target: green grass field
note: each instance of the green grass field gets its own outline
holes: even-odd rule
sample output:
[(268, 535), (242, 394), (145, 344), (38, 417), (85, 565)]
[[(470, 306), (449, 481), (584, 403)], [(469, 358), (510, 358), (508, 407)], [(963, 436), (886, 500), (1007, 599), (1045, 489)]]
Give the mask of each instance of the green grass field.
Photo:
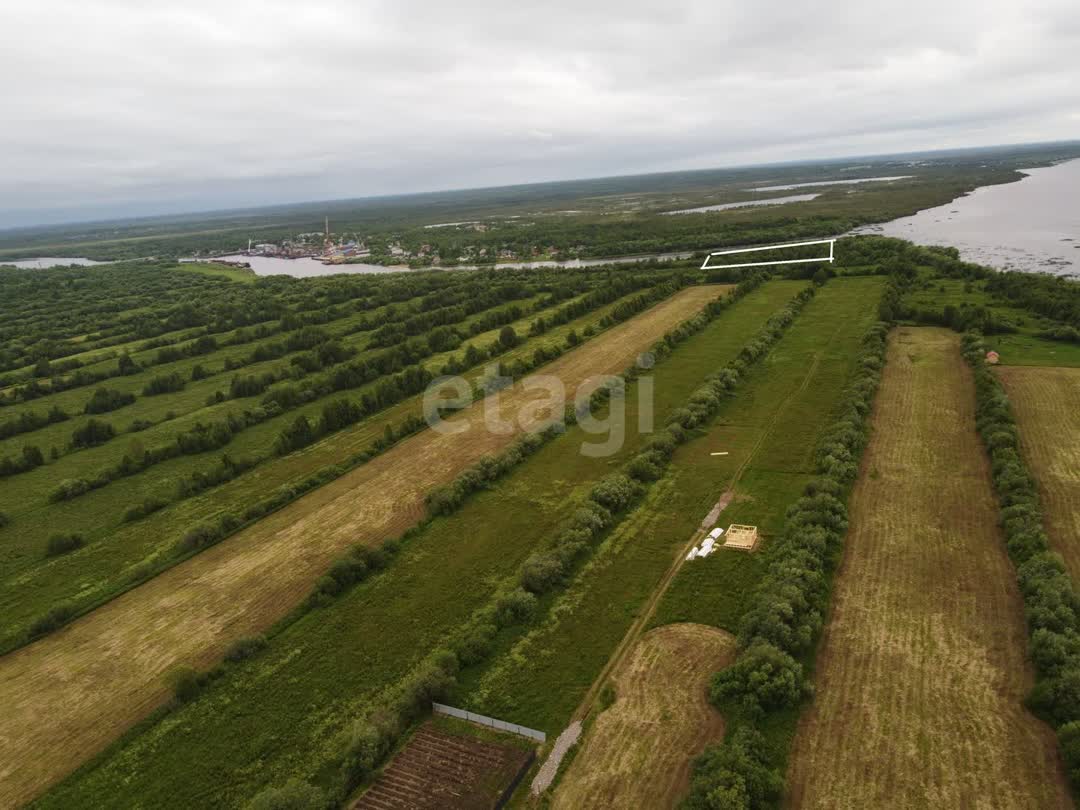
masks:
[(1001, 302), (984, 290), (982, 282), (966, 282), (960, 279), (934, 278), (927, 289), (922, 289), (909, 293), (905, 299), (905, 303), (918, 308), (939, 311), (949, 304), (957, 308), (965, 306), (982, 306), (1007, 319), (1017, 326), (1018, 332), (993, 335), (986, 337), (986, 346), (1000, 353), (1001, 365), (1080, 367), (1080, 344), (1045, 339), (1035, 336), (1038, 331), (1057, 326), (1057, 322), (1021, 308)]
[[(609, 537), (543, 621), (524, 638), (511, 644), (488, 666), (464, 679), (457, 695), (469, 708), (558, 735), (675, 557), (726, 488), (739, 465), (750, 459), (733, 504), (722, 514), (721, 525), (741, 521), (759, 524), (766, 532), (777, 530), (788, 505), (796, 498), (809, 475), (809, 457), (818, 430), (826, 424), (866, 328), (875, 315), (883, 280), (876, 278), (831, 281), (814, 298), (769, 355), (751, 371), (711, 428), (677, 450), (667, 475)], [(768, 562), (768, 541), (754, 554), (723, 551), (685, 565), (661, 603), (653, 624), (690, 620), (731, 630)], [(736, 346), (726, 346), (712, 355), (715, 370), (731, 359)], [(716, 458), (709, 453), (727, 451), (732, 455)]]
[[(551, 538), (575, 503), (581, 500), (596, 481), (627, 459), (644, 438), (632, 429), (621, 452), (609, 458), (591, 458), (576, 451), (585, 434), (577, 426), (549, 444), (493, 488), (472, 498), (455, 515), (434, 520), (408, 542), (387, 571), (284, 629), (259, 657), (239, 666), (195, 701), (135, 733), (39, 801), (41, 807), (92, 806), (105, 800), (115, 806), (196, 805), (209, 801), (238, 805), (262, 787), (295, 775), (323, 783), (334, 779), (323, 767), (334, 751), (336, 734), (386, 687), (404, 676), (416, 662), (491, 597), (499, 583), (512, 575), (530, 552)], [(682, 401), (716, 365), (716, 357), (739, 347), (767, 316), (783, 306), (802, 285), (797, 282), (773, 282), (751, 294), (681, 346), (656, 369), (657, 420)], [(635, 387), (627, 397), (629, 426), (637, 425)]]
[[(127, 508), (149, 497), (173, 500), (179, 480), (216, 463), (224, 451), (235, 457), (268, 455), (278, 433), (301, 414), (316, 419), (326, 403), (346, 395), (358, 396), (375, 384), (321, 398), (240, 432), (224, 449), (174, 458), (69, 501), (50, 503), (47, 494), (63, 479), (90, 474), (118, 460), (132, 441), (122, 436), (100, 447), (66, 456), (61, 461), (5, 480), (0, 499), (0, 509), (17, 521), (4, 532), (13, 538), (0, 553), (0, 650), (21, 643), (26, 625), (61, 600), (80, 605), (96, 604), (120, 592), (139, 577), (144, 566), (160, 564), (178, 540), (192, 525), (215, 520), (226, 511), (237, 513), (280, 488), (294, 484), (331, 465), (344, 463), (382, 436), (385, 427), (421, 413), (421, 396), (411, 397), (297, 452), (271, 459), (227, 483), (174, 503), (133, 524), (121, 522)], [(524, 343), (499, 356), (505, 362), (530, 355), (538, 346), (562, 345), (571, 330), (581, 331), (604, 316), (633, 293)], [(71, 554), (45, 559), (42, 551), (50, 534), (75, 529), (86, 535), (87, 545)], [(227, 402), (174, 421), (181, 423), (222, 415), (238, 405)], [(179, 429), (168, 422), (158, 443), (150, 440), (152, 429), (136, 435), (148, 448), (164, 442)], [(450, 352), (423, 361), (431, 370), (443, 366)], [(497, 329), (472, 339), (479, 345), (488, 345), (497, 339)], [(541, 311), (512, 324), (521, 335)], [(479, 378), (482, 368), (465, 373), (467, 378)], [(147, 399), (169, 400), (182, 394)]]

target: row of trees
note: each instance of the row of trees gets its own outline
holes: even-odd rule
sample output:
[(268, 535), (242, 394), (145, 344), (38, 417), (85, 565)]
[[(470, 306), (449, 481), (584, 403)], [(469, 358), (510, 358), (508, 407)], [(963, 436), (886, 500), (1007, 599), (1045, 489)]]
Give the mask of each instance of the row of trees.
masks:
[(985, 362), (985, 347), (978, 335), (964, 335), (963, 355), (975, 372), (976, 396), (976, 426), (990, 456), (993, 482), (999, 500), (1001, 520), (1008, 553), (1013, 562), (1025, 606), (1031, 657), (1038, 677), (1027, 704), (1056, 729), (1073, 788), (1080, 788), (1080, 596), (1060, 557), (1051, 551), (1036, 482), (1028, 470), (1020, 450), (1019, 435), (1006, 392)]

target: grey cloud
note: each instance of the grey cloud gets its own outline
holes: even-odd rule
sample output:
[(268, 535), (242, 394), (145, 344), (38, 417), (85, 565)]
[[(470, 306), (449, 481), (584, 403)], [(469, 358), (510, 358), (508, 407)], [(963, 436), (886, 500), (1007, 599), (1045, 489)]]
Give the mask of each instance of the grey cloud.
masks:
[(127, 212), (133, 207), (204, 208), (633, 172), (1075, 137), (1080, 109), (1080, 10), (1072, 0), (1037, 0), (1033, 3), (920, 0), (888, 4), (827, 0), (814, 4), (740, 0), (671, 0), (665, 3), (553, 1), (542, 4), (401, 2), (147, 0), (7, 0), (0, 9), (0, 212), (0, 227), (45, 217), (49, 209)]

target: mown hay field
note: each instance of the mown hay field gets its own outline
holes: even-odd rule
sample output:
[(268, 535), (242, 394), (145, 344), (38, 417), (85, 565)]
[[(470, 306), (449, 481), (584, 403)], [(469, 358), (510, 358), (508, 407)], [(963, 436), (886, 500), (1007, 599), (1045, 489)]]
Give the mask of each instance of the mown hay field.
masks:
[(1061, 554), (1074, 580), (1080, 582), (1080, 368), (1008, 367), (997, 370), (1007, 393), (1019, 426), (1022, 453), (1038, 483), (1044, 507), (1044, 521), (1053, 549)]
[[(382, 455), (107, 604), (51, 636), (0, 659), (0, 691), (8, 698), (0, 722), (0, 803), (24, 801), (92, 756), (167, 697), (165, 674), (177, 666), (202, 666), (219, 659), (231, 642), (266, 629), (298, 603), (336, 556), (354, 543), (374, 544), (402, 531), (423, 517), (423, 496), (483, 457), (507, 447), (515, 436), (485, 431), (479, 402), (454, 418), (470, 429), (452, 434), (425, 431), (399, 444)], [(483, 564), (447, 549), (447, 557), (425, 557), (427, 545), (419, 542), (415, 566), (406, 570), (399, 559), (388, 572), (407, 584), (416, 576), (452, 577), (436, 586), (411, 593), (404, 604), (394, 597), (379, 601), (379, 610), (404, 610), (402, 622), (375, 623), (381, 638), (370, 638), (370, 626), (356, 629), (377, 646), (363, 653), (370, 665), (413, 660), (447, 632), (446, 620), (468, 614), (439, 611), (440, 598), (468, 611), (494, 589), (495, 581), (483, 582)], [(588, 376), (621, 371), (670, 328), (698, 312), (725, 288), (689, 287), (546, 366), (543, 371), (560, 377), (571, 391)], [(204, 795), (186, 767), (174, 771), (177, 782), (158, 769), (139, 769), (140, 777), (154, 776), (149, 788), (160, 800), (182, 789), (200, 801), (224, 788), (217, 783)], [(524, 542), (513, 554), (504, 545), (508, 534), (485, 535), (497, 570), (512, 571), (530, 549)], [(536, 398), (519, 384), (501, 394), (507, 414)], [(277, 749), (276, 738), (243, 734), (242, 751)], [(295, 706), (303, 719), (318, 705), (320, 713), (330, 704), (314, 701), (314, 689)], [(345, 667), (327, 676), (340, 688), (343, 677), (354, 686), (365, 682)], [(237, 737), (222, 733), (214, 742), (225, 747), (216, 763), (237, 747)], [(206, 755), (206, 737), (175, 753)], [(477, 533), (464, 524), (448, 541), (475, 540)], [(428, 645), (406, 643), (407, 629), (417, 633)], [(280, 716), (252, 718), (280, 727)], [(318, 754), (310, 749), (293, 752), (297, 756)], [(272, 778), (269, 771), (257, 774), (260, 780)], [(602, 475), (612, 460), (602, 459)]]
[(668, 808), (675, 806), (688, 787), (691, 761), (707, 745), (723, 737), (723, 718), (706, 700), (708, 682), (714, 672), (734, 660), (735, 637), (716, 628), (693, 624), (673, 624), (652, 630), (639, 639), (626, 661), (612, 676), (615, 701), (595, 718), (581, 747), (554, 792), (551, 806), (556, 810), (574, 810), (587, 807)]
[(973, 379), (959, 352), (959, 335), (936, 328), (900, 328), (891, 334), (885, 371), (872, 419), (873, 432), (851, 500), (851, 522), (834, 591), (831, 613), (817, 659), (815, 699), (801, 720), (789, 762), (788, 805), (801, 808), (950, 807), (1054, 808), (1071, 806), (1051, 730), (1027, 712), (1022, 702), (1033, 678), (1028, 666), (1022, 604), (1000, 533), (987, 460), (974, 428)]

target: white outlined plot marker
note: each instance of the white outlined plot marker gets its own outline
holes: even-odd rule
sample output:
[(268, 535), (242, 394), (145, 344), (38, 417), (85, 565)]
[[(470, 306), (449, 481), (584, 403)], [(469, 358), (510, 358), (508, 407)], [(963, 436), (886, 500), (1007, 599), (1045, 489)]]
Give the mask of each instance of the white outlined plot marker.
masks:
[[(725, 250), (712, 252), (707, 256), (700, 269), (706, 270), (713, 269), (725, 269), (746, 267), (818, 262), (834, 263), (834, 247), (836, 238), (792, 243)], [(733, 264), (709, 264), (713, 257), (740, 254), (824, 244), (828, 244), (829, 248), (828, 256), (809, 258), (737, 263)]]

